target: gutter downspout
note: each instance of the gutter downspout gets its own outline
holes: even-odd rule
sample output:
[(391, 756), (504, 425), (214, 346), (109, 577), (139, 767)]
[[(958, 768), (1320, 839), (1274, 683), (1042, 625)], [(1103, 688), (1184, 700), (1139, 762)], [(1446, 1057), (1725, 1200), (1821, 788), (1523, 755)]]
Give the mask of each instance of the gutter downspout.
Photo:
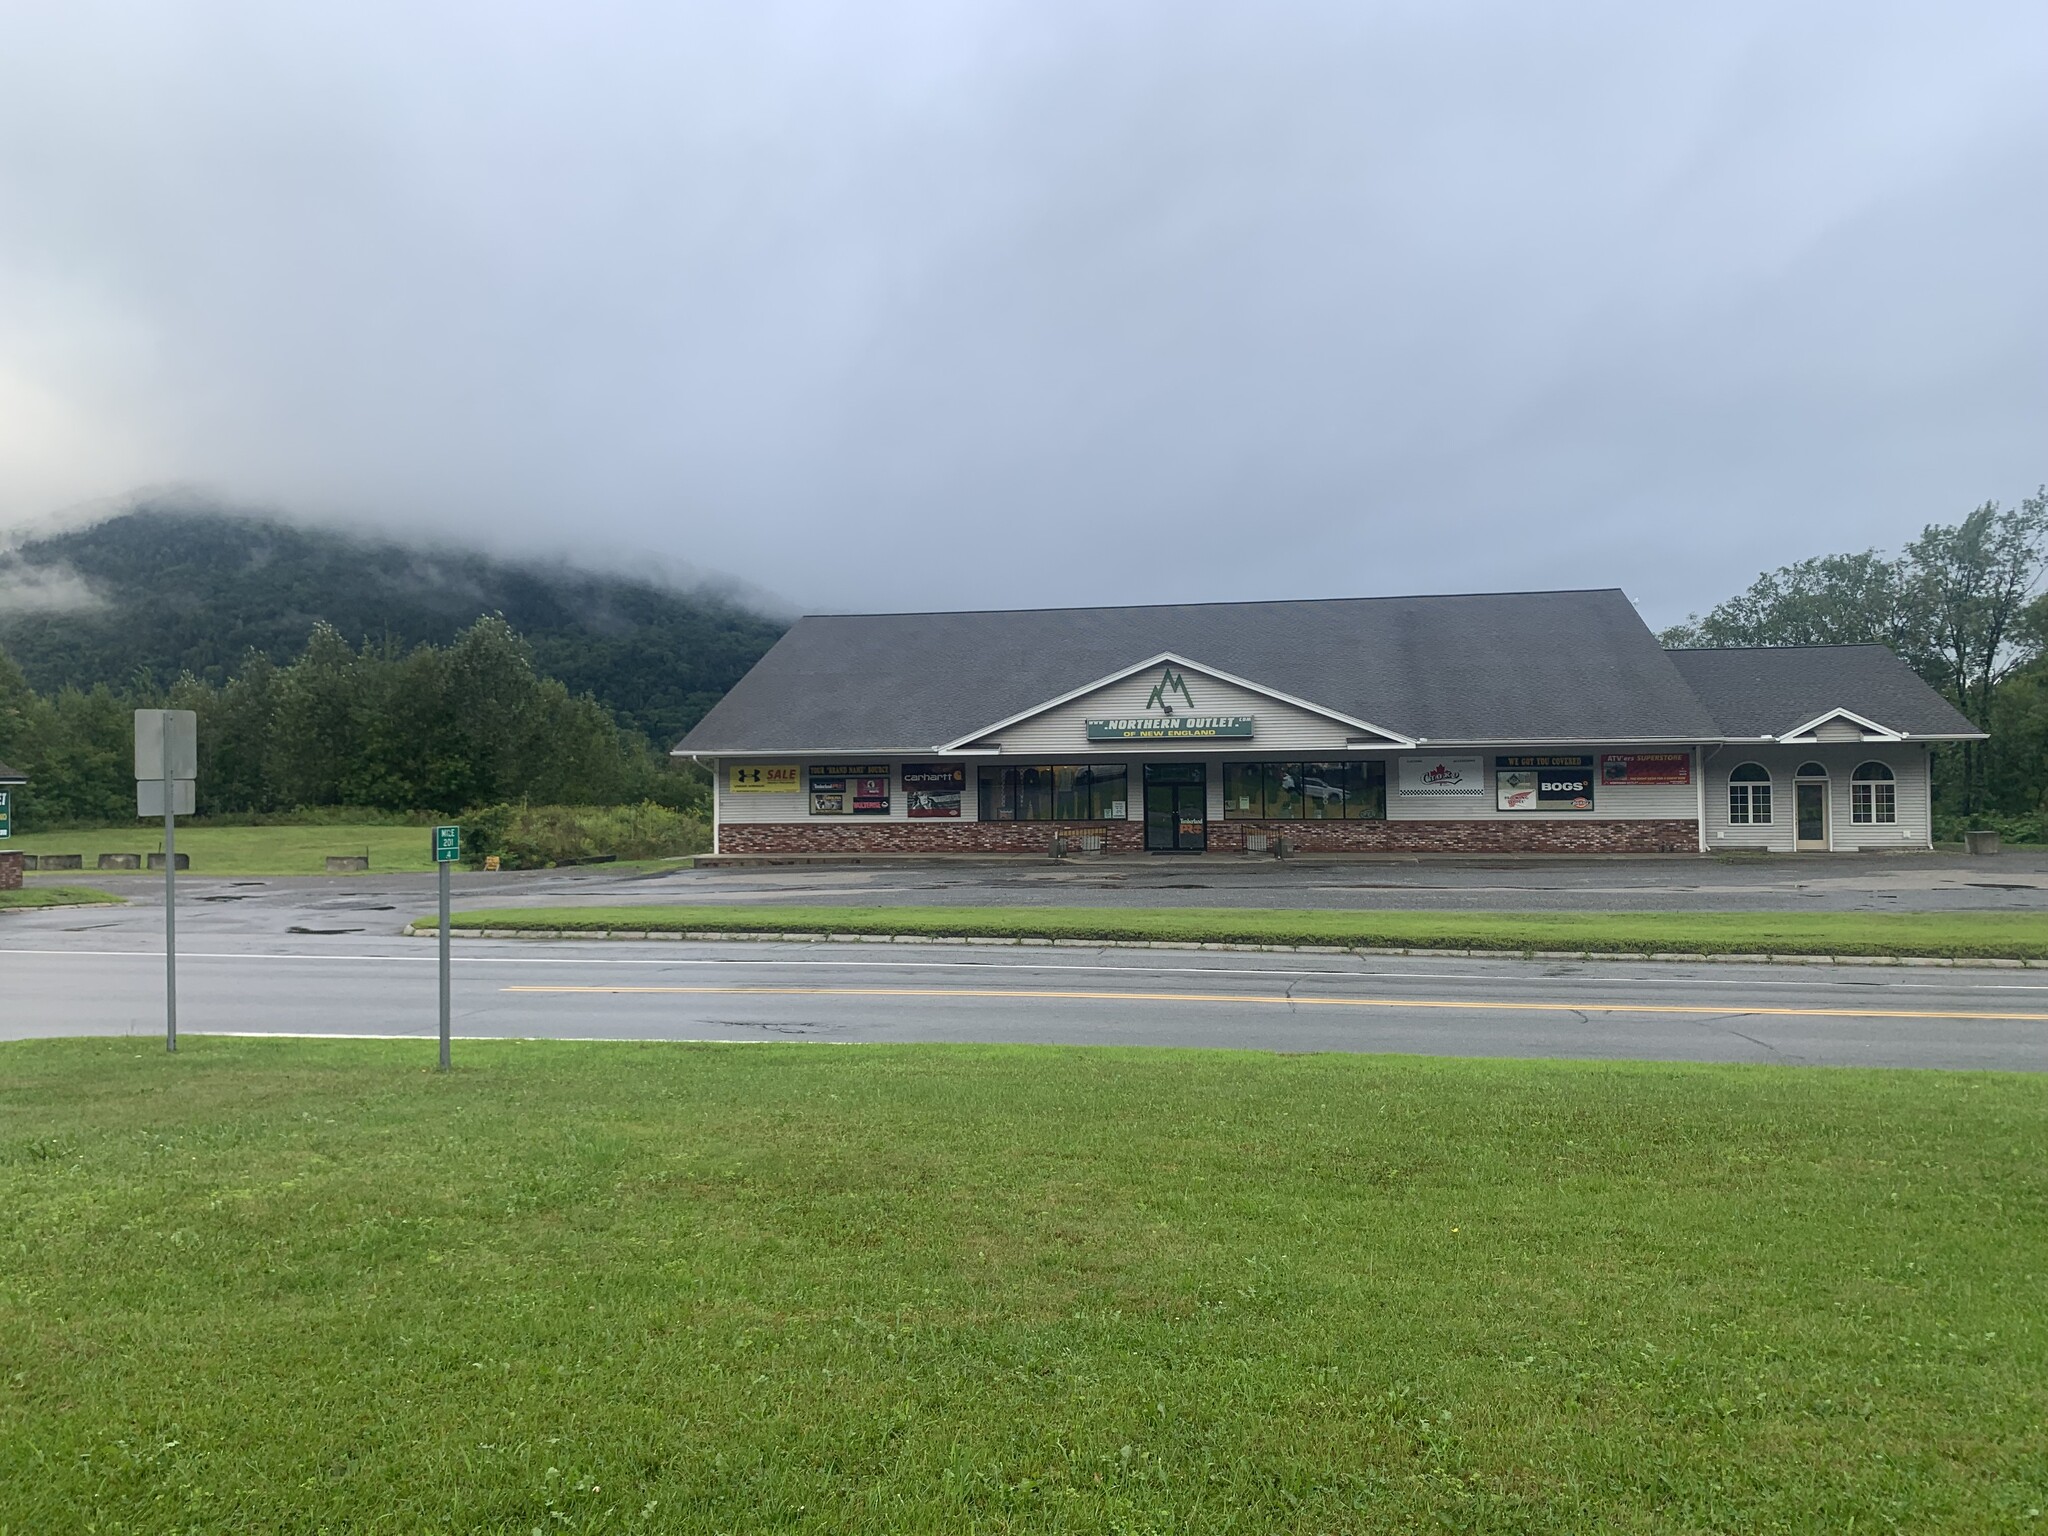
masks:
[[(712, 825), (713, 844), (712, 853), (715, 856), (721, 853), (720, 787), (718, 776), (718, 759), (714, 757), (710, 761)], [(704, 767), (705, 760), (701, 755), (692, 753), (691, 762)]]
[(1707, 809), (1705, 779), (1707, 761), (1720, 749), (1716, 747), (1710, 751), (1704, 743), (1694, 747), (1696, 798), (1696, 823), (1700, 853), (1705, 854), (1710, 851), (1707, 823)]

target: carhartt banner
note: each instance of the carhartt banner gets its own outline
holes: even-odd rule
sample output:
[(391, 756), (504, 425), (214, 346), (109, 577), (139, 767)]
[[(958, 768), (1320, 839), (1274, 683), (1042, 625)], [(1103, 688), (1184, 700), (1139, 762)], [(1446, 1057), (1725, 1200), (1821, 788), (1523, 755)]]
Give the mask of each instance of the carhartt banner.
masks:
[(912, 818), (960, 818), (965, 785), (965, 767), (959, 764), (905, 763), (902, 769), (907, 815)]
[(729, 769), (728, 789), (733, 793), (796, 793), (802, 788), (799, 766), (795, 764), (732, 764)]
[(1248, 739), (1254, 735), (1255, 715), (1155, 715), (1149, 716), (1090, 718), (1085, 721), (1087, 740), (1188, 740), (1226, 738)]
[(1482, 796), (1485, 791), (1483, 760), (1480, 756), (1422, 756), (1399, 759), (1398, 784), (1400, 793), (1407, 795), (1453, 796)]

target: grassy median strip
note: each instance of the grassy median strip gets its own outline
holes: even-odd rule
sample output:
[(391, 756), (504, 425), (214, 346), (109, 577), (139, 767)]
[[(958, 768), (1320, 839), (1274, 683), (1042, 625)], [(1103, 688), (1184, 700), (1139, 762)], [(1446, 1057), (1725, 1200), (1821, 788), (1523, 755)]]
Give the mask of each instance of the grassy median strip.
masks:
[(2037, 1300), (2048, 1268), (2048, 1098), (2033, 1077), (1044, 1048), (462, 1044), (451, 1076), (431, 1073), (432, 1044), (194, 1039), (173, 1059), (143, 1040), (41, 1041), (0, 1046), (0, 1205), (9, 1215), (0, 1286), (0, 1527), (8, 1530), (1355, 1531), (2027, 1530), (2042, 1497), (2048, 1334)]
[[(1818, 954), (2048, 959), (2048, 916), (2034, 913), (1520, 913), (1182, 908), (1163, 909), (793, 906), (623, 907), (515, 908), (456, 913), (450, 927), (567, 931), (750, 932), (1297, 944), (1536, 952)], [(415, 919), (415, 927), (432, 930), (437, 922), (431, 914)]]
[(125, 898), (90, 888), (39, 885), (20, 889), (0, 891), (0, 910), (93, 904), (120, 904)]

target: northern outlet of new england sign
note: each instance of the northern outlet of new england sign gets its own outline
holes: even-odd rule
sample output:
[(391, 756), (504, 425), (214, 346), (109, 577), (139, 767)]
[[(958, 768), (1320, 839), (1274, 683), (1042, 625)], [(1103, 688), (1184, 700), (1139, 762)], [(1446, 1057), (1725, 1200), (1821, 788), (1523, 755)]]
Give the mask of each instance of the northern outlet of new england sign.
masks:
[(1091, 741), (1149, 740), (1200, 740), (1221, 738), (1248, 739), (1254, 735), (1255, 715), (1154, 715), (1150, 716), (1090, 718), (1085, 720), (1086, 738)]

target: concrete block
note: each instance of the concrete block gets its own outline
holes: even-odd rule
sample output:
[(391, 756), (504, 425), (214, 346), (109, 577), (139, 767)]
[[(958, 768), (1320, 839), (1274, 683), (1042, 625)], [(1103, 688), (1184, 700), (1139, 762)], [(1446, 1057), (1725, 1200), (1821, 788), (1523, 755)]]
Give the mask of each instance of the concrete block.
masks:
[(367, 855), (325, 856), (325, 868), (328, 873), (358, 872), (367, 872), (370, 866), (370, 861)]
[[(165, 866), (165, 856), (160, 852), (152, 852), (147, 857), (147, 868), (154, 870), (162, 870)], [(190, 869), (190, 855), (179, 852), (176, 856), (176, 868), (180, 871)]]
[(97, 856), (97, 868), (105, 870), (131, 870), (141, 868), (142, 862), (141, 855), (130, 853), (102, 853)]

